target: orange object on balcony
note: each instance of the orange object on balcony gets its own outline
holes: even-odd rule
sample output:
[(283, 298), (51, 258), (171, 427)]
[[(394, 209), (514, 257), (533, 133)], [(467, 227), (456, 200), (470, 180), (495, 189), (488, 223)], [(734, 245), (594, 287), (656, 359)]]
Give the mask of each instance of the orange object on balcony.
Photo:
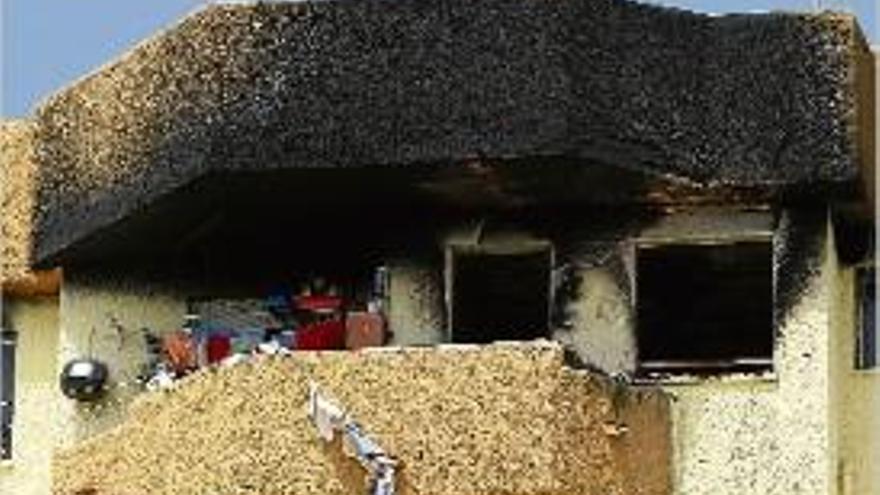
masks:
[(165, 335), (162, 342), (163, 351), (173, 371), (180, 374), (196, 369), (197, 365), (195, 346), (190, 335), (184, 331), (178, 330)]
[(383, 346), (385, 338), (385, 321), (381, 314), (365, 312), (352, 312), (347, 315), (346, 322), (346, 349), (358, 349), (366, 347)]

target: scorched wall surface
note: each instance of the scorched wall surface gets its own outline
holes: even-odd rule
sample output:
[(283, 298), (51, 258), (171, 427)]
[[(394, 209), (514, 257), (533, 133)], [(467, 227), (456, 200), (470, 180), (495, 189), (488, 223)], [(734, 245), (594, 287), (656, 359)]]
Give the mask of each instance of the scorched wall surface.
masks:
[[(870, 427), (867, 397), (857, 390), (871, 387), (866, 377), (852, 378), (856, 388), (838, 385), (832, 367), (842, 366), (832, 336), (834, 304), (836, 283), (826, 210), (743, 210), (706, 208), (665, 216), (638, 214), (607, 220), (608, 215), (580, 216), (580, 224), (536, 222), (518, 227), (508, 222), (482, 228), (482, 247), (514, 246), (549, 239), (554, 246), (557, 290), (552, 325), (554, 338), (571, 350), (579, 363), (610, 373), (633, 374), (637, 361), (634, 308), (635, 298), (634, 245), (642, 241), (693, 242), (699, 240), (762, 236), (774, 244), (775, 304), (774, 371), (758, 375), (724, 375), (711, 378), (673, 376), (660, 383), (674, 399), (670, 404), (673, 452), (672, 477), (675, 495), (850, 495), (838, 490), (840, 476), (848, 476), (852, 487), (871, 487), (872, 467), (861, 460), (876, 447), (860, 434)], [(97, 326), (100, 352), (123, 374), (136, 368), (134, 340), (126, 340), (121, 351), (109, 319), (112, 314), (130, 331), (145, 323), (157, 329), (175, 329), (185, 309), (185, 291), (117, 276), (82, 276), (73, 271), (62, 295), (62, 357), (84, 353), (91, 327)], [(448, 243), (462, 246), (472, 229), (461, 226), (439, 233), (435, 252), (417, 252), (390, 262), (391, 284), (390, 314), (396, 341), (401, 344), (435, 344), (449, 340), (444, 313), (443, 252)], [(76, 438), (85, 438), (124, 418), (124, 401), (93, 409), (67, 407), (80, 424)], [(846, 418), (851, 426), (842, 431), (832, 405), (835, 396), (844, 397), (852, 414)], [(849, 325), (841, 319), (839, 333)]]

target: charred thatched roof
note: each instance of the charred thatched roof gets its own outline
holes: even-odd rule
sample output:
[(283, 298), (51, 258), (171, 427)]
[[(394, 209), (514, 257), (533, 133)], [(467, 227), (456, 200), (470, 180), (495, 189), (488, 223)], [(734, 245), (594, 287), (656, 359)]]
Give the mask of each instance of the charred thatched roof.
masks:
[(561, 157), (593, 165), (616, 166), (701, 187), (732, 186), (747, 188), (852, 184), (858, 178), (856, 69), (867, 50), (851, 17), (775, 14), (713, 17), (616, 0), (332, 0), (318, 3), (269, 3), (207, 7), (47, 101), (38, 112), (41, 166), (46, 170), (41, 180), (37, 253), (44, 260), (185, 184), (212, 172), (327, 167), (454, 165), (473, 159)]

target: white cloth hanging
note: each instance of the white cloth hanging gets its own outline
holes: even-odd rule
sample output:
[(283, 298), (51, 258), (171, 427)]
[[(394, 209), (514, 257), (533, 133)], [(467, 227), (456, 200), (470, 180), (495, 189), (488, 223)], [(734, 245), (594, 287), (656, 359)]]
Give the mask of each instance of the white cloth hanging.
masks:
[(370, 474), (370, 482), (369, 495), (395, 495), (395, 476), (397, 461), (386, 453), (378, 444), (363, 431), (359, 424), (347, 415), (342, 408), (321, 394), (315, 382), (310, 384), (308, 412), (321, 438), (328, 442), (333, 440), (336, 431), (340, 431), (344, 436), (344, 442), (349, 451), (349, 455), (353, 455)]
[(344, 420), (344, 414), (339, 407), (321, 395), (316, 384), (310, 384), (309, 415), (312, 419), (320, 436), (326, 441), (332, 441), (334, 437), (335, 432), (342, 424)]

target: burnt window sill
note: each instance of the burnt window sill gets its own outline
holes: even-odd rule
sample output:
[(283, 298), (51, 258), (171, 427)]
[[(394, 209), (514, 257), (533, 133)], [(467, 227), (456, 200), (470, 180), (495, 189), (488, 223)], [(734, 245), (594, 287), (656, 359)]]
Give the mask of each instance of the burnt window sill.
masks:
[(708, 383), (765, 382), (776, 382), (778, 377), (774, 369), (772, 360), (761, 358), (718, 361), (653, 361), (640, 363), (640, 368), (636, 377), (637, 383), (672, 385), (696, 385)]

